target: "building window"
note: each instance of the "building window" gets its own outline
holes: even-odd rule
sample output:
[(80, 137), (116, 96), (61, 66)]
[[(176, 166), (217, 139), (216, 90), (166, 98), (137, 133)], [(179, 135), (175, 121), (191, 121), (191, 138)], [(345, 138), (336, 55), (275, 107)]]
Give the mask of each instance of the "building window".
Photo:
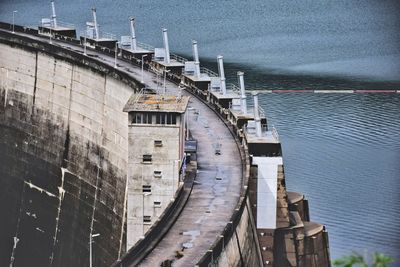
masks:
[(157, 207), (161, 207), (161, 201), (154, 201), (154, 206)]
[(151, 163), (152, 161), (152, 155), (148, 154), (144, 154), (143, 157), (143, 163)]
[(159, 113), (157, 114), (156, 115), (156, 124), (165, 124), (165, 115), (167, 114), (163, 113)]
[(146, 124), (152, 124), (152, 114), (148, 113), (144, 113), (146, 114), (143, 114), (143, 122), (141, 123)]
[(154, 171), (154, 177), (157, 178), (162, 178), (162, 172), (160, 171)]
[(134, 113), (132, 117), (132, 123), (135, 124), (152, 124), (152, 115), (151, 113), (147, 113), (135, 112)]
[(166, 124), (171, 125), (175, 125), (176, 123), (176, 114), (171, 113), (167, 113)]
[(178, 116), (174, 113), (159, 113), (157, 114), (156, 115), (156, 124), (160, 124), (165, 125), (163, 124), (172, 125), (176, 125), (176, 116)]
[(151, 223), (151, 216), (144, 216), (143, 219), (143, 223), (148, 223), (146, 224)]
[(154, 142), (154, 146), (157, 147), (162, 147), (163, 145), (162, 140), (155, 140)]
[(143, 193), (147, 192), (145, 193), (151, 193), (151, 185), (143, 185)]

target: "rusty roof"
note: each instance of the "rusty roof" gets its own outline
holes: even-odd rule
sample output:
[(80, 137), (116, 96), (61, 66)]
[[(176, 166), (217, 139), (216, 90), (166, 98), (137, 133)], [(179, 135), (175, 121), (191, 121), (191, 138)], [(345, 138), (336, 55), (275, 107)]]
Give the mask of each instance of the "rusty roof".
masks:
[(177, 96), (166, 95), (148, 94), (133, 94), (128, 101), (125, 106), (123, 110), (125, 112), (135, 111), (156, 112), (169, 112), (184, 113), (188, 105), (189, 97), (185, 96), (181, 96), (179, 99)]

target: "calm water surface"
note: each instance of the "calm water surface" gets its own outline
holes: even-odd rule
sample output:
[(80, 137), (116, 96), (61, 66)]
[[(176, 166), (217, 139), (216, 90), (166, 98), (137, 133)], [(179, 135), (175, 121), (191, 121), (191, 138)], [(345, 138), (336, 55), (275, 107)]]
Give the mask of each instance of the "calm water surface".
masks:
[[(202, 1), (157, 0), (85, 1), (55, 1), (59, 20), (74, 23), (79, 31), (84, 29), (85, 22), (91, 20), (90, 8), (96, 5), (101, 30), (119, 35), (129, 35), (128, 17), (134, 15), (137, 19), (137, 36), (140, 41), (157, 46), (162, 46), (161, 27), (169, 29), (170, 46), (173, 51), (191, 57), (191, 39), (198, 39), (200, 54), (203, 64), (215, 69), (215, 56), (223, 53), (226, 64), (228, 82), (236, 82), (235, 72), (244, 69), (247, 89), (291, 88), (336, 89), (400, 89), (400, 4), (396, 1), (361, 0), (315, 1), (304, 0)], [(263, 94), (259, 98), (271, 122), (279, 131), (283, 145), (287, 184), (290, 190), (304, 192), (310, 200), (312, 219), (327, 225), (330, 235), (332, 259), (352, 251), (381, 251), (400, 258), (400, 206), (400, 94)], [(12, 10), (18, 10), (15, 20), (17, 24), (36, 25), (42, 17), (50, 17), (49, 1), (0, 0), (0, 20), (12, 22)]]

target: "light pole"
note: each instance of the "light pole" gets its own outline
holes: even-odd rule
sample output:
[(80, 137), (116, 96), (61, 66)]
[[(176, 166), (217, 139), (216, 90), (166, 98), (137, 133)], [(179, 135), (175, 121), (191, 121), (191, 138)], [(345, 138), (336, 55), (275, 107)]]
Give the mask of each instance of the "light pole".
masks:
[(16, 10), (14, 10), (13, 13), (13, 18), (12, 29), (12, 33), (15, 33), (14, 29), (16, 28), (14, 28), (15, 22), (15, 13), (19, 12)]
[(90, 239), (89, 244), (90, 254), (89, 258), (90, 256), (90, 262), (89, 266), (92, 267), (92, 248), (93, 238), (96, 237), (100, 236), (100, 234), (98, 233), (96, 234), (90, 234)]
[(141, 58), (142, 59), (141, 64), (141, 83), (144, 83), (144, 57), (146, 57), (146, 55), (142, 55)]
[(115, 55), (114, 68), (117, 68), (117, 61), (118, 47), (118, 42), (116, 42), (115, 49)]
[(165, 67), (164, 71), (164, 75), (163, 88), (163, 94), (167, 93), (166, 92), (166, 76), (169, 71), (170, 73), (170, 70), (167, 70)]

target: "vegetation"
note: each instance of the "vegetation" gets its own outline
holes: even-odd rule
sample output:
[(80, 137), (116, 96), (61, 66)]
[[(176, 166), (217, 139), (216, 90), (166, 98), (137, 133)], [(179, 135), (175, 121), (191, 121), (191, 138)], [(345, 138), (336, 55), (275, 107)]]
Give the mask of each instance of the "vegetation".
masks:
[[(342, 257), (333, 261), (333, 265), (343, 267), (369, 267), (367, 259), (363, 258), (365, 257), (361, 255), (358, 253), (354, 252), (350, 255)], [(386, 255), (382, 253), (374, 253), (372, 258), (372, 262), (371, 267), (389, 267), (390, 262), (391, 263), (395, 261), (394, 260), (391, 256)]]

